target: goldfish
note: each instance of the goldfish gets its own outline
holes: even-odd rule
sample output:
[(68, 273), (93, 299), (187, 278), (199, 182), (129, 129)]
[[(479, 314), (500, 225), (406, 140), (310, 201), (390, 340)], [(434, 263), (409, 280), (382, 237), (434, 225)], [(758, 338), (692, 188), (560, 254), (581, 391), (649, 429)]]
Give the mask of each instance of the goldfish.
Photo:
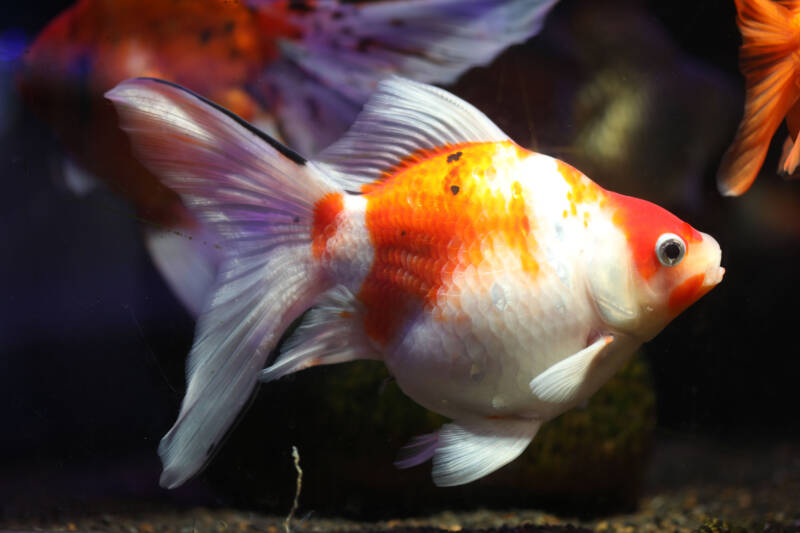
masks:
[(744, 114), (732, 144), (723, 157), (717, 176), (718, 188), (723, 195), (738, 196), (747, 191), (755, 179), (765, 159), (772, 137), (785, 118), (789, 135), (784, 143), (778, 171), (786, 175), (794, 174), (800, 162), (800, 75), (796, 57), (800, 50), (800, 2), (793, 0), (777, 2), (769, 0), (735, 0), (737, 11), (737, 21), (743, 40), (740, 52), (740, 68), (746, 79), (746, 96)]
[[(180, 86), (159, 79), (129, 79), (108, 92), (141, 162), (181, 197), (191, 212), (220, 235), (225, 257), (211, 297), (199, 318), (187, 368), (187, 388), (177, 420), (158, 446), (163, 468), (160, 485), (170, 488), (183, 484), (205, 465), (259, 381), (269, 382), (310, 367), (361, 360), (382, 360), (405, 394), (424, 407), (453, 420), (434, 433), (415, 438), (402, 452), (396, 466), (406, 468), (432, 460), (434, 482), (440, 486), (461, 485), (481, 478), (515, 459), (527, 447), (543, 423), (588, 399), (639, 346), (721, 281), (724, 273), (718, 242), (650, 202), (605, 190), (567, 163), (521, 148), (475, 107), (440, 88), (397, 77), (382, 80), (347, 134), (309, 161), (226, 109)], [(301, 324), (279, 345), (283, 332), (303, 314)]]
[(129, 143), (118, 127), (118, 117), (102, 95), (124, 79), (141, 76), (162, 78), (181, 84), (218, 103), (307, 153), (315, 153), (341, 136), (381, 77), (397, 74), (427, 82), (450, 83), (469, 67), (486, 64), (505, 48), (537, 33), (556, 0), (409, 0), (350, 2), (341, 0), (79, 0), (42, 30), (23, 58), (19, 81), (26, 102), (50, 125), (69, 156), (62, 174), (72, 190), (88, 191), (92, 183), (103, 182), (132, 202), (145, 225), (145, 242), (155, 264), (183, 304), (194, 314), (199, 314), (221, 260), (217, 237), (200, 224), (173, 193), (131, 155)]

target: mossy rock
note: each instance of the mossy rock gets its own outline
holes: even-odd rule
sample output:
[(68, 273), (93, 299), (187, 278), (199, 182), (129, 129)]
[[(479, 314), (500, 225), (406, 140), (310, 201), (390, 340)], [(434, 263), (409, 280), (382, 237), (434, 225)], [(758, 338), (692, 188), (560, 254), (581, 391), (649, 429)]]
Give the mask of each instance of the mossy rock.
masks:
[(211, 464), (205, 477), (221, 490), (225, 503), (256, 506), (262, 510), (286, 510), (294, 493), (296, 474), (290, 456), (291, 446), (298, 446), (304, 473), (301, 507), (336, 514), (384, 516), (448, 507), (467, 508), (474, 506), (508, 507), (518, 505), (590, 509), (600, 510), (635, 503), (654, 426), (654, 400), (648, 367), (638, 354), (582, 408), (573, 410), (544, 425), (523, 456), (488, 477), (466, 486), (443, 489), (435, 487), (430, 480), (430, 462), (408, 470), (398, 470), (392, 465), (400, 448), (414, 436), (434, 431), (448, 420), (417, 405), (403, 394), (380, 362), (362, 362), (310, 369), (261, 388), (256, 401)]
[(747, 533), (747, 529), (743, 527), (734, 525), (718, 518), (707, 518), (696, 531), (696, 533)]

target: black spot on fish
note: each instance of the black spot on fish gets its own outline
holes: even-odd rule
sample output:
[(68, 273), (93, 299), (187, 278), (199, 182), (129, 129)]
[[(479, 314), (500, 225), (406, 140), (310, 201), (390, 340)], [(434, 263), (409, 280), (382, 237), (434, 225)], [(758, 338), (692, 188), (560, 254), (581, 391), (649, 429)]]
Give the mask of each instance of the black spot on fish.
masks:
[(402, 27), (406, 25), (405, 21), (401, 19), (394, 18), (389, 21), (390, 25), (394, 27)]
[(300, 222), (300, 218), (299, 216), (295, 216), (293, 219), (294, 224), (295, 223), (299, 223)]
[(374, 47), (377, 43), (374, 39), (370, 38), (361, 38), (358, 42), (356, 46), (356, 50), (361, 53), (367, 53), (370, 48)]
[(210, 28), (206, 28), (201, 31), (201, 32), (199, 37), (200, 41), (203, 45), (207, 44), (210, 40), (212, 36), (212, 29)]
[(234, 22), (236, 21), (227, 21), (223, 27), (223, 29), (224, 33), (228, 34), (232, 33), (235, 28), (236, 23)]
[(458, 194), (460, 190), (459, 186), (455, 185), (451, 185), (450, 189), (453, 195), (457, 195)]
[(404, 230), (401, 231), (401, 236), (405, 236), (406, 235), (406, 231)]
[(313, 6), (311, 4), (308, 0), (290, 0), (289, 5), (289, 9), (294, 11), (305, 12), (310, 12), (314, 10)]
[(463, 152), (459, 151), (448, 155), (447, 160), (448, 163), (454, 162), (459, 160)]
[(331, 18), (334, 20), (338, 20), (344, 17), (344, 13), (342, 11), (336, 10), (331, 14)]

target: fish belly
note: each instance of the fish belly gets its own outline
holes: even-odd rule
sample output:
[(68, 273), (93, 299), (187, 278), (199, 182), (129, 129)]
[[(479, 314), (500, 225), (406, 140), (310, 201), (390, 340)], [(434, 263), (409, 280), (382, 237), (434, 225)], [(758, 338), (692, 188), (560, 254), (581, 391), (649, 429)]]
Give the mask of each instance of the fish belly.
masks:
[(471, 416), (514, 416), (544, 420), (554, 417), (570, 407), (543, 403), (531, 394), (529, 384), (533, 378), (553, 364), (583, 349), (590, 334), (597, 325), (591, 305), (586, 299), (565, 290), (557, 276), (542, 274), (534, 286), (521, 273), (513, 272), (492, 275), (480, 269), (469, 269), (455, 279), (445, 298), (434, 309), (422, 309), (408, 322), (403, 334), (385, 356), (386, 363), (405, 393), (426, 408), (452, 418)]

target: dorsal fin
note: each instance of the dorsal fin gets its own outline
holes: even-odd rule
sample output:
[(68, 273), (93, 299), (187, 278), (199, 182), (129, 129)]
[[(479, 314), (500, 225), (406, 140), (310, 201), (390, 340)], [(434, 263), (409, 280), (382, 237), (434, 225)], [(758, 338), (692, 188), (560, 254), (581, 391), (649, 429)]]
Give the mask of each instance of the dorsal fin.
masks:
[(404, 160), (416, 154), (441, 150), (448, 146), (479, 142), (500, 142), (510, 139), (490, 119), (472, 105), (444, 90), (425, 84), (393, 76), (380, 82), (375, 93), (365, 105), (355, 122), (343, 137), (320, 154), (319, 160), (347, 189), (356, 190), (381, 178), (388, 171), (399, 166)]

